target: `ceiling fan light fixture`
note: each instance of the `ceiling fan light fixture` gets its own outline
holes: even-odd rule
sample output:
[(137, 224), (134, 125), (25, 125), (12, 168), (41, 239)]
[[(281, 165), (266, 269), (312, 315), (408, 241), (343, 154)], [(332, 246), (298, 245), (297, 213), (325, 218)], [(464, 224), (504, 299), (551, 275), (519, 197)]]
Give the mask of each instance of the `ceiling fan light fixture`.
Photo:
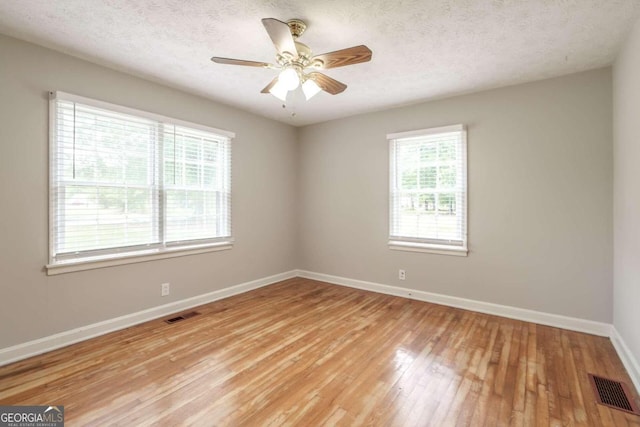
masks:
[(303, 83), (302, 87), (306, 100), (308, 101), (322, 90), (313, 79), (309, 78)]
[(300, 83), (300, 79), (298, 73), (295, 69), (291, 68), (285, 68), (279, 75), (278, 80), (278, 84), (280, 84), (287, 90), (294, 90), (298, 87)]
[(316, 70), (331, 69), (371, 61), (372, 51), (365, 44), (318, 55), (314, 55), (311, 49), (305, 44), (297, 40), (306, 29), (306, 24), (297, 18), (284, 22), (274, 18), (263, 18), (262, 23), (276, 50), (276, 64), (257, 61), (251, 61), (212, 56), (211, 61), (221, 64), (237, 65), (280, 70), (279, 74), (269, 82), (267, 86), (262, 89), (261, 93), (270, 93), (285, 103), (289, 91), (296, 91), (294, 98), (299, 94), (297, 88), (301, 86), (306, 100), (309, 100), (321, 90), (333, 95), (342, 93), (348, 86)]
[(274, 86), (269, 89), (269, 92), (274, 96), (284, 102), (286, 102), (288, 91), (287, 87), (278, 80), (278, 81)]

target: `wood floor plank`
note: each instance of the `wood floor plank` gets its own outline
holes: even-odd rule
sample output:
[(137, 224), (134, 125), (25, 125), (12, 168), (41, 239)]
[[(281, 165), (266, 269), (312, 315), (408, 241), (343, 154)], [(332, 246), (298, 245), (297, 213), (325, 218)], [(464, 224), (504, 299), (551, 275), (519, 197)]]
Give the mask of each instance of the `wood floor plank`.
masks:
[(297, 278), (195, 308), (201, 314), (170, 326), (159, 319), (24, 360), (0, 368), (0, 405), (63, 404), (68, 425), (205, 426), (492, 426), (640, 426), (640, 417), (596, 404), (586, 373), (591, 373), (632, 383), (608, 339), (509, 319)]

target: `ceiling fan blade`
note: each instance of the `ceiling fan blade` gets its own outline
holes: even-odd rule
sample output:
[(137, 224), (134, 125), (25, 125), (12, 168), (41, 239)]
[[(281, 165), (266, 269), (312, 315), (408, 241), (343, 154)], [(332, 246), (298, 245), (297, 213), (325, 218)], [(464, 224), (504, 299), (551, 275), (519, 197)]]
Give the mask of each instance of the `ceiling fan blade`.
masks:
[(276, 68), (273, 64), (263, 62), (243, 60), (227, 58), (216, 57), (212, 57), (210, 61), (221, 64), (236, 65), (257, 67), (268, 68)]
[(281, 54), (288, 53), (295, 58), (297, 58), (298, 54), (290, 28), (286, 23), (273, 18), (263, 18), (262, 22), (276, 49)]
[(336, 51), (315, 56), (311, 60), (312, 65), (315, 60), (321, 60), (323, 65), (320, 68), (328, 69), (350, 65), (370, 61), (372, 56), (372, 52), (367, 46), (362, 45), (352, 47)]
[(348, 86), (324, 74), (317, 72), (308, 73), (308, 77), (314, 80), (319, 87), (326, 92), (335, 95), (344, 91)]
[(277, 76), (260, 92), (263, 93), (269, 93), (270, 89), (278, 82), (278, 76)]

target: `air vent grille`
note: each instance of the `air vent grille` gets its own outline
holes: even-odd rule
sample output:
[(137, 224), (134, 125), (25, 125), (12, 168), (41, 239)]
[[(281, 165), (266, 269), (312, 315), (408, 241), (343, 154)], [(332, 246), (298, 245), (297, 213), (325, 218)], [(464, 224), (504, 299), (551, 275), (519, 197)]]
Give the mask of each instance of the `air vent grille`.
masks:
[(186, 313), (185, 313), (175, 317), (170, 318), (165, 320), (166, 323), (171, 324), (199, 315), (201, 313), (194, 311)]
[(596, 396), (597, 402), (603, 405), (638, 415), (640, 415), (638, 409), (633, 400), (626, 384), (619, 381), (609, 379), (597, 376), (592, 374), (588, 374)]

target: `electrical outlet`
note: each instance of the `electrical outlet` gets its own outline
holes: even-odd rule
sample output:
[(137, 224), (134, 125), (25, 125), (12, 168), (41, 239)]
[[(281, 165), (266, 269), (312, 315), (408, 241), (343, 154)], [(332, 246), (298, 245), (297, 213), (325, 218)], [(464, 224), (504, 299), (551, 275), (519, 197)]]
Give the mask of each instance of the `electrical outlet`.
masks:
[(170, 283), (165, 283), (161, 284), (161, 296), (168, 296), (170, 293)]
[(405, 280), (406, 276), (405, 270), (401, 269), (400, 269), (398, 274), (399, 280)]

